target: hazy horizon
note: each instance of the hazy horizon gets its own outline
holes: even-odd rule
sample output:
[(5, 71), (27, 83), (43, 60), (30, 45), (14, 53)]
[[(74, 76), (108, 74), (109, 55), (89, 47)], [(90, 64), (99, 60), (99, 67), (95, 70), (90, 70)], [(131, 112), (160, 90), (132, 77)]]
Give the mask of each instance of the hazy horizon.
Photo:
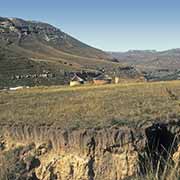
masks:
[(63, 31), (89, 45), (106, 51), (121, 52), (132, 50), (154, 50), (161, 51), (171, 49), (179, 48), (180, 37), (179, 36), (180, 26), (178, 22), (178, 17), (180, 17), (180, 2), (176, 0), (172, 1), (161, 1), (163, 0), (156, 1), (154, 0), (147, 2), (140, 0), (133, 2), (129, 0), (125, 1), (120, 0), (120, 1), (115, 0), (111, 2), (99, 0), (98, 2), (94, 0), (84, 2), (83, 0), (78, 0), (75, 2), (66, 0), (58, 1), (56, 0), (52, 2), (39, 0), (39, 1), (32, 0), (27, 2), (20, 0), (17, 2), (1, 2), (0, 12), (1, 11), (0, 16), (21, 18), (29, 20), (43, 21), (53, 25), (59, 28)]

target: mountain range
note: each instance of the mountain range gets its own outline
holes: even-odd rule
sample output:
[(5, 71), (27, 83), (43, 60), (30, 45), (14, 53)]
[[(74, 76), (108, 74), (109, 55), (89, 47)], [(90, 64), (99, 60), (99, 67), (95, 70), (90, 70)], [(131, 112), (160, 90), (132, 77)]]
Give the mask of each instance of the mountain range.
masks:
[(143, 69), (149, 70), (158, 69), (166, 69), (173, 70), (180, 69), (180, 48), (176, 48), (178, 49), (173, 49), (164, 51), (148, 50), (132, 50), (125, 52), (110, 52), (111, 56), (112, 56), (117, 59), (117, 62), (124, 63), (126, 63), (130, 65), (135, 65)]
[(52, 25), (46, 23), (35, 21), (29, 21), (17, 18), (10, 18), (0, 17), (0, 88), (15, 86), (25, 86), (48, 85), (52, 85), (67, 84), (72, 76), (77, 73), (81, 73), (87, 78), (91, 77), (92, 78), (100, 74), (105, 73), (111, 76), (117, 75), (126, 79), (138, 78), (143, 76), (151, 80), (163, 80), (180, 79), (180, 49), (176, 49), (160, 52), (154, 51), (139, 51), (135, 50), (126, 52), (106, 52), (88, 45), (76, 39)]

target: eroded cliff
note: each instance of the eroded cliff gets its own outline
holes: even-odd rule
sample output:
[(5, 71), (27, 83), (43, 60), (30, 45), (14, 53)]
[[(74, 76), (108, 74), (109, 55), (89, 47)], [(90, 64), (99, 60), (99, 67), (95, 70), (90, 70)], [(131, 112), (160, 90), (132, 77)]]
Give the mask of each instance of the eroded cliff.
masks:
[[(178, 165), (180, 154), (178, 147), (179, 141), (180, 128), (178, 119), (173, 121), (151, 124), (141, 127), (115, 127), (100, 129), (63, 130), (59, 127), (55, 127), (44, 125), (39, 126), (27, 125), (11, 125), (1, 124), (1, 136), (0, 140), (1, 160), (1, 165), (2, 177), (8, 176), (9, 179), (18, 179), (61, 180), (119, 180), (127, 178), (133, 178), (138, 175), (142, 175), (146, 173), (146, 160), (150, 157), (153, 163), (154, 168), (156, 169), (158, 162), (162, 169), (164, 167), (163, 162), (159, 160), (162, 156), (166, 161), (171, 155), (174, 164)], [(8, 167), (10, 164), (14, 166), (12, 168)]]

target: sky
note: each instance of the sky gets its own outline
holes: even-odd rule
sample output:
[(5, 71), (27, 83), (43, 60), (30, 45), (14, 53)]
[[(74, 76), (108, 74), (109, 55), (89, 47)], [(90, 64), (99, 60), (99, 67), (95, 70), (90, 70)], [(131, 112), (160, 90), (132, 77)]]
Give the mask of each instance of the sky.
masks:
[(116, 51), (139, 50), (163, 50), (175, 48), (180, 48), (180, 0), (0, 0), (0, 16), (11, 17), (17, 17), (29, 20), (34, 20), (47, 22), (61, 29), (61, 30), (86, 43), (97, 48), (107, 51)]

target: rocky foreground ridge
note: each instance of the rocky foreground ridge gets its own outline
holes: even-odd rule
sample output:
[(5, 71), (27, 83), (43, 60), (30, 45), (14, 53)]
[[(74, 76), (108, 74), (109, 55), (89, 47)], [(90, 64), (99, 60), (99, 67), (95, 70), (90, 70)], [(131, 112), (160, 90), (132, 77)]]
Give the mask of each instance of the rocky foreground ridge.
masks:
[(166, 161), (171, 155), (173, 164), (177, 165), (180, 156), (180, 152), (178, 149), (180, 133), (180, 120), (173, 120), (168, 122), (163, 122), (140, 126), (132, 128), (128, 127), (114, 127), (101, 129), (63, 130), (59, 127), (54, 127), (46, 125), (37, 126), (29, 125), (13, 125), (1, 124), (0, 153), (1, 161), (0, 168), (1, 179), (8, 176), (8, 179), (22, 179), (56, 180), (119, 180), (128, 178), (133, 179), (138, 175), (143, 176), (146, 172), (146, 163), (150, 157), (154, 167), (157, 168), (157, 164), (159, 163), (160, 168), (164, 168), (164, 163), (160, 159), (161, 156)]

